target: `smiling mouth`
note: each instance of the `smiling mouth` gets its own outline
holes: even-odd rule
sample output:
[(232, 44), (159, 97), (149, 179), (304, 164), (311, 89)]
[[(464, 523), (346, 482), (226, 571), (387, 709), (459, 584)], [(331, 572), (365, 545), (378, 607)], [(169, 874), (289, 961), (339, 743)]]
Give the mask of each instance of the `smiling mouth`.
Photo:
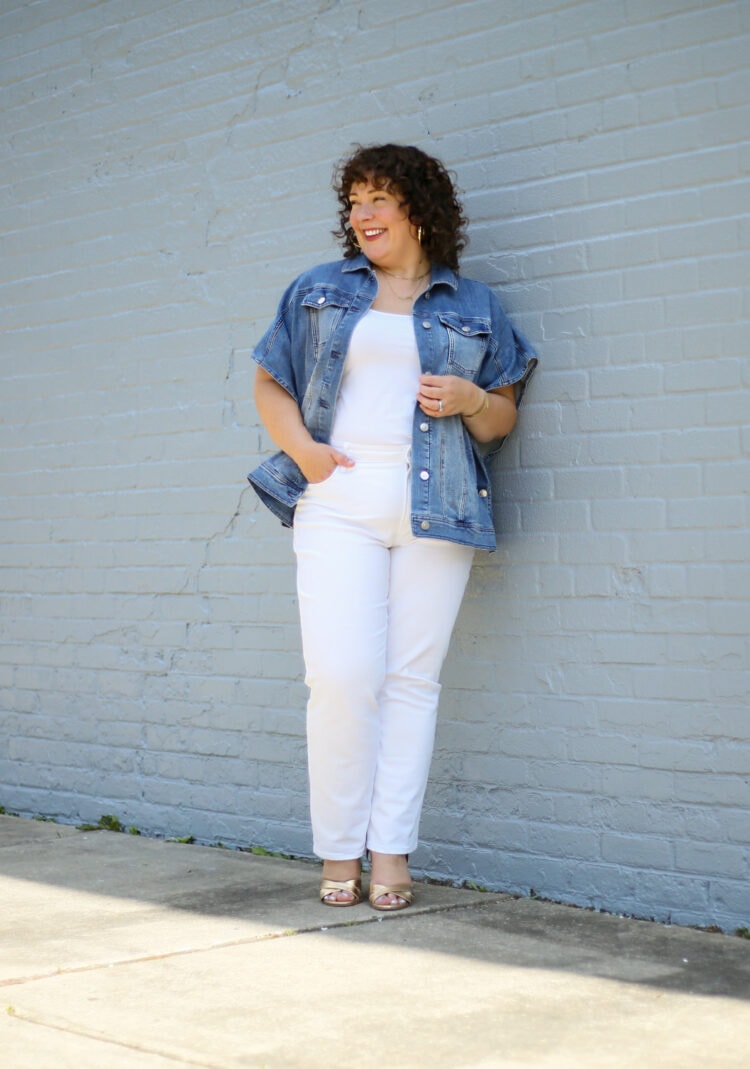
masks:
[(376, 238), (385, 233), (385, 229), (379, 228), (381, 229), (367, 229), (363, 230), (364, 235), (368, 240), (372, 240)]

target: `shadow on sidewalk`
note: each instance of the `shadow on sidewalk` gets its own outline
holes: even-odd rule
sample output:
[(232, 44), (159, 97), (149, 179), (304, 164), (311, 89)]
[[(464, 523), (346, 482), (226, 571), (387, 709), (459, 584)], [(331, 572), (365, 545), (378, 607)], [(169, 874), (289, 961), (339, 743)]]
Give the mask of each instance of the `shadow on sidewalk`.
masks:
[(95, 932), (100, 955), (169, 954), (188, 924), (196, 950), (320, 931), (366, 947), (380, 944), (500, 966), (564, 972), (696, 995), (750, 999), (750, 940), (607, 915), (539, 901), (419, 883), (414, 908), (395, 914), (377, 914), (365, 904), (349, 909), (324, 908), (316, 898), (321, 869), (312, 863), (269, 858), (236, 851), (174, 843), (101, 831), (84, 833), (70, 827), (0, 815), (0, 881), (6, 949), (20, 960), (32, 944), (41, 969), (65, 946), (69, 961), (76, 961)]

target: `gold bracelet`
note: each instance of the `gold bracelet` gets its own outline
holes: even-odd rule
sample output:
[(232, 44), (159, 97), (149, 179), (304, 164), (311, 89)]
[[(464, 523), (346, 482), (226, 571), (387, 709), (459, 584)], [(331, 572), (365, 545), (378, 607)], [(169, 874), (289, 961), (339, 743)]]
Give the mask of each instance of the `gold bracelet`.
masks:
[(483, 414), (489, 408), (489, 395), (487, 391), (483, 391), (484, 397), (483, 401), (479, 408), (474, 412), (470, 414), (464, 414), (463, 419), (472, 419)]

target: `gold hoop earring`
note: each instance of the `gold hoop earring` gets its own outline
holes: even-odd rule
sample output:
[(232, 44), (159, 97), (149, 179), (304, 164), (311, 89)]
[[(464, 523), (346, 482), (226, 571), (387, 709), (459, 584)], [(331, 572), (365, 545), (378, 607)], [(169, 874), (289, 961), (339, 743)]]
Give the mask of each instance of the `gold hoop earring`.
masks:
[(420, 225), (417, 229), (417, 234), (418, 242), (421, 246), (422, 245), (423, 235), (423, 229)]
[(357, 248), (361, 253), (362, 249), (356, 238), (356, 234), (352, 227), (347, 236), (352, 245)]

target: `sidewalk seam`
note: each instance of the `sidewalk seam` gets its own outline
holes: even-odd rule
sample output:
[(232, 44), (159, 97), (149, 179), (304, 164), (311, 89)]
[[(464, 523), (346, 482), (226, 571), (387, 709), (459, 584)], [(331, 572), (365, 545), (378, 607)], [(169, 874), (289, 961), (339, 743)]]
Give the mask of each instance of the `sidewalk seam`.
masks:
[(45, 1028), (61, 1033), (80, 1037), (112, 1047), (139, 1052), (143, 1054), (156, 1056), (180, 1065), (188, 1065), (198, 1067), (198, 1069), (219, 1069), (214, 1062), (198, 1061), (192, 1058), (181, 1055), (177, 1055), (155, 1048), (142, 1046), (127, 1042), (113, 1039), (108, 1036), (70, 1026), (58, 1024), (40, 1019), (14, 1008), (13, 1012), (6, 1011), (11, 1018), (33, 1026)]
[(397, 911), (387, 916), (371, 916), (323, 925), (310, 926), (277, 932), (159, 954), (139, 956), (115, 961), (94, 963), (66, 968), (20, 977), (0, 980), (0, 988), (9, 988), (54, 978), (156, 961), (165, 961), (174, 958), (266, 942), (272, 940), (380, 923), (395, 923), (400, 920), (405, 920), (404, 913), (408, 913), (410, 919), (420, 916), (457, 911), (492, 904), (474, 902), (470, 903), (456, 903), (423, 907), (413, 911)]

